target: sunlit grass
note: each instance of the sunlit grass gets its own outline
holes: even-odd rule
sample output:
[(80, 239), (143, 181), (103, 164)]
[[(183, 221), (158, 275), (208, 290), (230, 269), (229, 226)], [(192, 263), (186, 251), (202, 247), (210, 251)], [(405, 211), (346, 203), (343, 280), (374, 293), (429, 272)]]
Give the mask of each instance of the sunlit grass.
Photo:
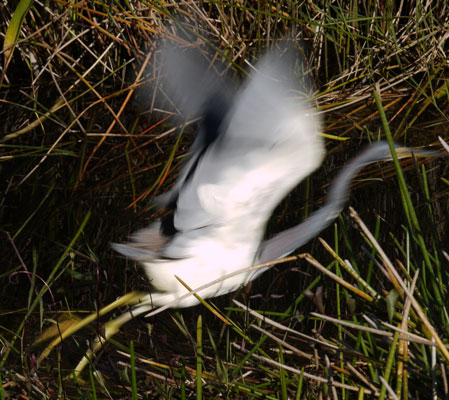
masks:
[[(158, 40), (195, 43), (218, 72), (238, 82), (267, 46), (291, 44), (304, 61), (294, 67), (299, 81), (306, 74), (313, 83), (313, 98), (325, 119), (325, 134), (349, 140), (327, 140), (328, 155), (324, 166), (280, 205), (269, 224), (268, 235), (291, 225), (318, 208), (334, 175), (361, 144), (384, 138), (411, 146), (431, 146), (441, 149), (437, 136), (448, 137), (446, 33), (449, 19), (444, 2), (416, 3), (411, 9), (377, 1), (363, 8), (359, 2), (304, 2), (241, 3), (193, 2), (72, 2), (52, 1), (19, 9), (18, 15), (9, 3), (1, 12), (1, 32), (8, 31), (3, 52), (0, 118), (2, 122), (0, 200), (2, 264), (0, 330), (0, 399), (31, 395), (40, 398), (261, 398), (267, 399), (306, 398), (449, 398), (448, 371), (449, 318), (447, 296), (449, 278), (447, 201), (448, 197), (447, 157), (436, 160), (409, 159), (366, 167), (354, 184), (350, 206), (319, 239), (299, 250), (296, 260), (275, 267), (251, 286), (234, 295), (212, 300), (213, 308), (201, 306), (181, 311), (169, 310), (153, 318), (133, 320), (94, 357), (80, 379), (72, 372), (106, 322), (127, 310), (115, 310), (64, 341), (37, 369), (37, 361), (45, 346), (31, 346), (47, 327), (55, 326), (53, 337), (63, 334), (65, 322), (94, 313), (132, 290), (148, 291), (148, 281), (138, 266), (113, 254), (109, 246), (159, 216), (150, 201), (170, 187), (195, 133), (195, 121), (185, 121), (159, 87)], [(12, 53), (11, 36), (17, 41)]]

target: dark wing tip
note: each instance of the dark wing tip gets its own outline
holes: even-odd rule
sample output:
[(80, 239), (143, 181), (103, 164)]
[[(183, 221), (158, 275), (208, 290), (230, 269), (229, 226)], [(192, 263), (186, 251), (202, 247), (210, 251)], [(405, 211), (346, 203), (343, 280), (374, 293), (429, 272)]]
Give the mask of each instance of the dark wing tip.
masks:
[(151, 261), (151, 260), (156, 258), (157, 253), (144, 248), (140, 248), (135, 246), (131, 243), (126, 244), (116, 243), (111, 243), (111, 247), (116, 251), (126, 257), (130, 258), (134, 260), (143, 262), (147, 261)]

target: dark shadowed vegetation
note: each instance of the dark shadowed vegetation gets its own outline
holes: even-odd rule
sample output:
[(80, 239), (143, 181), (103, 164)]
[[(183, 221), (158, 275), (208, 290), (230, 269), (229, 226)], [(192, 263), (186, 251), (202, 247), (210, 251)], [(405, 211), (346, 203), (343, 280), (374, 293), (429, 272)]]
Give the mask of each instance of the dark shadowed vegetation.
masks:
[(313, 83), (310, 94), (324, 118), (327, 154), (324, 165), (280, 204), (268, 225), (268, 236), (298, 222), (323, 203), (329, 183), (349, 158), (370, 142), (388, 138), (405, 145), (444, 151), (437, 137), (449, 138), (447, 41), (449, 17), (446, 1), (422, 2), (300, 2), (195, 2), (109, 1), (74, 2), (54, 0), (46, 1), (13, 1), (0, 5), (1, 58), (0, 137), (0, 254), (2, 267), (0, 275), (0, 399), (190, 398), (269, 399), (338, 398), (449, 399), (449, 305), (448, 155), (435, 159), (409, 159), (370, 165), (355, 179), (350, 204), (332, 226), (297, 252), (298, 258), (273, 267), (253, 284), (237, 293), (212, 300), (221, 318), (202, 305), (180, 311), (170, 310), (150, 318), (137, 317), (108, 342), (79, 379), (71, 373), (95, 336), (102, 334), (102, 324), (127, 310), (115, 310), (64, 341), (38, 368), (37, 361), (46, 344), (32, 345), (48, 327), (63, 331), (69, 322), (100, 309), (131, 290), (147, 291), (150, 283), (138, 265), (113, 253), (109, 243), (126, 240), (129, 234), (161, 215), (151, 205), (152, 199), (170, 188), (195, 134), (197, 121), (187, 122), (160, 87), (159, 50), (162, 40), (198, 47), (212, 70), (239, 83), (267, 47), (289, 45), (303, 62), (292, 66), (299, 82), (306, 75)]

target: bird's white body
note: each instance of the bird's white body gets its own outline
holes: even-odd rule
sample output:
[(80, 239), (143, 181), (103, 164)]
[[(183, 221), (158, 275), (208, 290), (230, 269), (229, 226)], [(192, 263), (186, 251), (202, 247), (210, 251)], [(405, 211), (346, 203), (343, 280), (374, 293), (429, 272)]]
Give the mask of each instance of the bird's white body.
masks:
[[(198, 250), (198, 255), (168, 262), (164, 260), (157, 260), (143, 263), (144, 269), (151, 281), (152, 286), (156, 289), (155, 293), (150, 294), (147, 300), (155, 306), (165, 305), (174, 301), (188, 292), (186, 288), (175, 278), (178, 277), (194, 290), (220, 277), (252, 265), (254, 255), (257, 250), (257, 246), (237, 245), (233, 243), (227, 244), (218, 243), (211, 238), (192, 247), (192, 251)], [(235, 276), (202, 290), (199, 294), (202, 298), (214, 297), (237, 290), (242, 284), (250, 280), (253, 276), (248, 273)], [(175, 307), (187, 307), (197, 304), (198, 300), (192, 295), (178, 302)]]
[[(272, 54), (257, 64), (257, 73), (243, 85), (218, 125), (218, 137), (206, 146), (198, 147), (182, 172), (176, 185), (168, 195), (176, 199), (173, 218), (173, 227), (177, 231), (168, 237), (154, 239), (163, 244), (156, 248), (148, 237), (162, 235), (159, 222), (133, 235), (130, 244), (115, 245), (115, 249), (126, 255), (141, 261), (155, 291), (150, 297), (154, 306), (163, 305), (187, 293), (187, 289), (178, 281), (177, 276), (193, 289), (226, 275), (257, 263), (261, 244), (267, 222), (277, 204), (302, 180), (315, 170), (321, 163), (325, 153), (323, 141), (319, 134), (321, 126), (318, 116), (306, 112), (303, 98), (301, 103), (292, 98), (294, 83), (275, 80), (282, 72), (282, 65)], [(199, 292), (200, 297), (207, 298), (231, 292), (259, 275), (261, 271), (234, 276)], [(198, 303), (192, 295), (178, 303), (175, 307), (187, 307)]]
[[(174, 277), (177, 276), (192, 288), (196, 288), (223, 276), (252, 265), (258, 262), (257, 255), (265, 230), (266, 221), (279, 201), (304, 178), (320, 165), (324, 152), (322, 140), (316, 133), (317, 126), (309, 126), (302, 116), (283, 123), (278, 129), (288, 129), (292, 135), (275, 149), (265, 145), (249, 151), (242, 159), (241, 163), (232, 165), (229, 169), (221, 169), (214, 178), (216, 183), (202, 183), (200, 173), (202, 165), (198, 166), (199, 175), (194, 177), (200, 181), (196, 187), (197, 207), (201, 207), (213, 223), (205, 227), (194, 225), (188, 230), (176, 235), (162, 252), (163, 255), (183, 256), (179, 259), (158, 259), (142, 262), (145, 270), (158, 294), (151, 299), (159, 304), (160, 294), (165, 293), (163, 304), (168, 300), (172, 301), (186, 293), (186, 288)], [(263, 270), (234, 276), (203, 290), (198, 294), (204, 298), (214, 297), (237, 290), (240, 286), (257, 277)], [(192, 296), (179, 303), (177, 307), (186, 307), (196, 304), (197, 300)], [(215, 158), (213, 148), (203, 161), (205, 166)], [(195, 207), (191, 210), (178, 210), (179, 212), (194, 213)], [(303, 150), (313, 157), (304, 157)], [(179, 200), (181, 204), (184, 199), (181, 194)]]

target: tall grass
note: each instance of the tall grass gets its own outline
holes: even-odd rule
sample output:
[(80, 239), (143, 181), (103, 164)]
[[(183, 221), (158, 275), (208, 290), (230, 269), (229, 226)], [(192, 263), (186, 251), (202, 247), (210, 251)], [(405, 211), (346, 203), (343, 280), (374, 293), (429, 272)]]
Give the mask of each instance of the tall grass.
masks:
[(234, 295), (212, 300), (225, 319), (219, 319), (204, 306), (179, 311), (168, 311), (148, 320), (140, 318), (127, 325), (103, 349), (80, 380), (70, 372), (87, 349), (87, 344), (113, 315), (106, 315), (66, 341), (37, 369), (36, 361), (43, 347), (31, 346), (45, 328), (53, 325), (60, 331), (75, 318), (97, 310), (133, 289), (148, 290), (148, 281), (138, 266), (113, 254), (109, 246), (158, 216), (150, 200), (170, 187), (195, 133), (196, 123), (184, 123), (171, 101), (159, 90), (158, 41), (195, 42), (214, 69), (239, 82), (266, 47), (291, 42), (304, 61), (298, 79), (306, 75), (313, 81), (316, 105), (324, 115), (328, 155), (322, 168), (305, 182), (281, 204), (269, 224), (268, 235), (295, 223), (319, 206), (335, 173), (362, 144), (386, 137), (409, 146), (439, 146), (437, 135), (448, 138), (448, 122), (446, 36), (449, 15), (445, 1), (405, 3), (383, 2), (265, 2), (50, 2), (25, 4), (15, 11), (12, 3), (1, 7), (0, 24), (5, 42), (1, 78), (0, 200), (2, 273), (1, 278), (0, 355), (0, 398), (36, 397), (41, 398), (247, 398), (449, 398), (448, 372), (448, 181), (447, 157), (432, 161), (412, 160), (378, 164), (365, 169), (355, 182), (349, 209), (318, 239), (301, 249), (296, 260), (274, 268), (251, 286)]

